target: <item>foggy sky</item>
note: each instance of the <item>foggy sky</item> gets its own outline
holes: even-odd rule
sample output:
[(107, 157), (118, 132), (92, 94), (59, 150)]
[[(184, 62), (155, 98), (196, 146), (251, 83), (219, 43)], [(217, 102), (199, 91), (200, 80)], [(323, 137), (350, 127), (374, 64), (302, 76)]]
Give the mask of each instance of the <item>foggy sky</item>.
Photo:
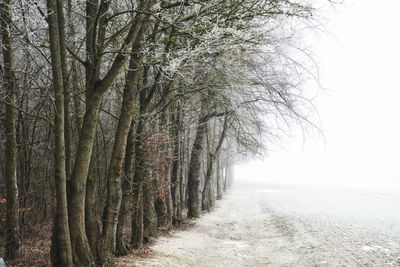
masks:
[(314, 49), (320, 65), (322, 85), (324, 89), (315, 101), (326, 138), (312, 136), (304, 143), (300, 132), (295, 138), (286, 138), (277, 151), (270, 153), (269, 157), (262, 161), (255, 161), (240, 165), (236, 170), (236, 178), (244, 178), (250, 176), (271, 181), (278, 180), (283, 182), (356, 185), (372, 187), (380, 186), (400, 189), (400, 53), (400, 39), (399, 34), (400, 17), (397, 13), (400, 9), (400, 2), (391, 0), (376, 1), (370, 0), (351, 0), (333, 12), (329, 12), (328, 34), (319, 35), (320, 39)]

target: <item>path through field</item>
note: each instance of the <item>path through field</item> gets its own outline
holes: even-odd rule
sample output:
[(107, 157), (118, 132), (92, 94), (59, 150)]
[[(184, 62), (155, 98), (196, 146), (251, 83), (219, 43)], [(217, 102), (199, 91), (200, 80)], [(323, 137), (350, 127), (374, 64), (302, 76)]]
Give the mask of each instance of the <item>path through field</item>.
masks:
[(380, 191), (315, 187), (309, 186), (288, 186), (246, 181), (236, 181), (223, 200), (218, 202), (215, 210), (197, 220), (195, 226), (186, 231), (178, 231), (170, 236), (162, 237), (156, 241), (149, 256), (142, 258), (127, 256), (118, 259), (118, 266), (294, 266), (400, 266), (400, 195)]

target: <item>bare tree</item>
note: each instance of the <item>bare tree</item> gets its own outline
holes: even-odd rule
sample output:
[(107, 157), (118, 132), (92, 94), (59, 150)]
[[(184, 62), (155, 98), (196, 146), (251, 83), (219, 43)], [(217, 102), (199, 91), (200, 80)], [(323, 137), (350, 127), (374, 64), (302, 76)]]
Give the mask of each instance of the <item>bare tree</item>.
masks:
[(6, 145), (5, 152), (5, 167), (7, 198), (6, 225), (6, 246), (5, 257), (12, 260), (17, 258), (19, 254), (19, 230), (18, 207), (17, 169), (17, 154), (16, 131), (16, 110), (13, 105), (16, 103), (16, 83), (14, 69), (12, 41), (11, 32), (12, 22), (10, 10), (10, 0), (0, 2), (0, 12), (1, 34), (3, 50), (4, 76), (4, 86), (6, 90), (7, 100), (5, 122)]

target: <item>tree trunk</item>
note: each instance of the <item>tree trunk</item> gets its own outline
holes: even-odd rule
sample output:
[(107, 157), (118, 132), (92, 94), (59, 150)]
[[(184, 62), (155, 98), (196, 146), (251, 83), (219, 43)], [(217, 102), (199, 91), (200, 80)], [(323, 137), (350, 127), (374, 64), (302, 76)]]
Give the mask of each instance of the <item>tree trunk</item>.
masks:
[(89, 245), (91, 249), (94, 254), (93, 256), (98, 259), (97, 251), (98, 251), (97, 247), (98, 241), (100, 237), (100, 228), (96, 211), (96, 198), (98, 195), (98, 182), (99, 176), (97, 176), (95, 170), (92, 170), (94, 164), (91, 160), (91, 168), (87, 183), (86, 189), (85, 202), (85, 229), (87, 236)]
[(132, 217), (132, 229), (131, 244), (133, 248), (137, 249), (141, 247), (143, 240), (143, 191), (142, 182), (137, 180), (134, 177), (134, 188), (133, 192), (134, 196), (134, 211)]
[(97, 201), (96, 201), (99, 194), (99, 184), (100, 174), (98, 171), (96, 164), (96, 156), (98, 159), (99, 151), (98, 138), (96, 137), (94, 149), (91, 158), (89, 169), (89, 173), (86, 187), (85, 202), (85, 229), (88, 240), (89, 245), (94, 256), (95, 260), (99, 261), (98, 253), (98, 243), (100, 236), (100, 227), (98, 219)]
[(188, 184), (188, 218), (197, 218), (200, 216), (199, 205), (199, 189), (200, 181), (199, 179), (201, 163), (201, 156), (203, 148), (204, 138), (206, 134), (207, 127), (206, 126), (206, 122), (203, 122), (200, 120), (197, 128), (195, 140), (193, 145), (189, 167)]
[(65, 38), (65, 23), (62, 0), (57, 0), (57, 13), (58, 23), (59, 39), (60, 47), (61, 67), (63, 80), (64, 108), (64, 129), (65, 151), (65, 160), (66, 176), (68, 181), (71, 175), (72, 163), (72, 144), (73, 146), (72, 137), (71, 110), (70, 106), (71, 98), (71, 87), (69, 81), (67, 70), (67, 58)]
[[(166, 198), (167, 198), (165, 188), (160, 189), (164, 192), (160, 193), (161, 196), (156, 196), (156, 199), (154, 200), (153, 201), (156, 214), (156, 221), (155, 228), (158, 226), (167, 226), (168, 222), (168, 210)], [(153, 220), (154, 215), (150, 213), (149, 216), (151, 216), (149, 219), (150, 223), (149, 223), (151, 227), (152, 218)], [(149, 191), (148, 193), (151, 194), (153, 193), (153, 200), (154, 198), (154, 192)], [(155, 182), (155, 186), (157, 186), (157, 182)], [(166, 185), (160, 185), (164, 187)], [(151, 201), (150, 197), (148, 201)]]
[(226, 166), (224, 167), (223, 168), (223, 173), (222, 177), (223, 181), (223, 192), (226, 192), (227, 188), (227, 166)]
[[(144, 168), (143, 175), (143, 228), (144, 226), (143, 232), (143, 236), (147, 238), (151, 237), (155, 237), (157, 234), (157, 230), (158, 218), (155, 207), (154, 190), (154, 186), (155, 184), (151, 178), (148, 170)], [(166, 206), (165, 209), (166, 212)]]
[(58, 5), (62, 6), (62, 0), (48, 0), (47, 5), (49, 13), (48, 17), (49, 25), (50, 48), (52, 64), (53, 86), (55, 93), (55, 105), (56, 109), (55, 126), (55, 160), (54, 164), (56, 185), (56, 196), (57, 200), (55, 222), (54, 222), (52, 242), (52, 261), (53, 265), (72, 266), (72, 254), (68, 221), (67, 195), (66, 190), (66, 174), (65, 157), (64, 106), (64, 96), (63, 79), (60, 43), (60, 35), (58, 21)]
[[(153, 184), (153, 192), (148, 192), (153, 196), (153, 200), (156, 213), (156, 226), (155, 228), (163, 226), (168, 226), (169, 222), (169, 210), (170, 190), (169, 186), (170, 178), (169, 171), (166, 171), (164, 175), (155, 178)], [(160, 114), (159, 127), (158, 131), (162, 133), (166, 133), (167, 131), (168, 119), (166, 110)], [(166, 160), (168, 153), (168, 149), (167, 144), (163, 142), (158, 148), (157, 157), (162, 161)], [(156, 189), (158, 193), (154, 194), (154, 189)], [(150, 221), (154, 218), (150, 218), (149, 222)], [(152, 213), (150, 216), (154, 216)], [(164, 164), (163, 162), (160, 164)]]
[(208, 155), (207, 170), (205, 178), (204, 187), (202, 193), (202, 210), (205, 211), (210, 211), (213, 206), (212, 191), (212, 178), (214, 161), (213, 158), (213, 154), (210, 153), (210, 155)]
[(131, 198), (133, 177), (134, 171), (135, 149), (135, 144), (134, 140), (135, 136), (135, 127), (132, 121), (130, 131), (128, 135), (124, 167), (125, 175), (122, 182), (122, 198), (120, 210), (117, 227), (116, 234), (116, 253), (119, 255), (125, 255), (128, 253), (128, 249), (127, 245), (123, 242), (123, 231), (128, 215), (128, 209)]
[[(146, 121), (145, 120), (147, 109), (157, 88), (159, 76), (157, 74), (152, 87), (148, 90), (146, 87), (149, 68), (144, 66), (143, 71), (143, 77), (139, 79), (138, 86), (140, 109), (139, 113), (141, 116), (139, 119), (138, 126), (136, 130), (135, 153), (135, 169), (133, 185), (133, 201), (132, 228), (131, 245), (132, 243), (133, 248), (139, 248), (143, 242), (144, 235), (152, 235), (156, 229), (152, 228), (154, 224), (153, 214), (155, 214), (154, 205), (154, 195), (151, 182), (150, 175), (147, 170), (145, 162), (146, 152), (144, 148), (145, 143), (144, 140)], [(155, 226), (157, 222), (155, 218)]]
[(225, 161), (224, 174), (224, 178), (223, 191), (226, 192), (228, 188), (229, 184), (229, 171), (230, 163), (229, 165), (229, 161), (228, 157)]
[(137, 53), (140, 47), (144, 32), (144, 26), (142, 26), (138, 37), (132, 47), (132, 53), (129, 65), (129, 69), (126, 80), (123, 99), (120, 116), (114, 141), (114, 145), (108, 174), (107, 185), (107, 203), (105, 209), (105, 217), (103, 223), (103, 228), (101, 242), (101, 257), (103, 265), (113, 265), (112, 261), (116, 242), (116, 230), (120, 209), (122, 194), (121, 184), (123, 159), (125, 158), (125, 152), (128, 135), (133, 117), (134, 113), (135, 98), (137, 90), (137, 85), (139, 74), (139, 70), (141, 62), (141, 56)]
[(216, 147), (214, 151), (215, 152), (209, 153), (208, 159), (207, 170), (205, 180), (204, 188), (202, 194), (202, 210), (209, 211), (214, 206), (213, 197), (213, 185), (212, 178), (214, 166), (214, 162), (216, 158), (219, 154), (222, 147), (222, 145), (225, 139), (228, 128), (228, 116), (225, 116), (222, 131)]
[(187, 203), (188, 196), (187, 198), (188, 192), (187, 188), (188, 174), (188, 167), (188, 162), (184, 159), (190, 159), (190, 148), (189, 150), (190, 144), (190, 137), (189, 139), (190, 133), (190, 128), (186, 131), (184, 131), (185, 137), (184, 135), (184, 139), (182, 142), (182, 147), (180, 155), (181, 166), (180, 175), (180, 201), (181, 199), (180, 205), (181, 203), (180, 216), (182, 219), (183, 215), (183, 210), (187, 208), (188, 204)]
[(171, 178), (171, 193), (173, 210), (172, 215), (172, 222), (175, 226), (179, 224), (181, 220), (181, 200), (180, 195), (181, 195), (180, 191), (181, 187), (180, 183), (181, 181), (181, 155), (180, 157), (181, 151), (181, 128), (180, 109), (178, 108), (175, 112), (171, 112), (172, 121), (174, 122), (171, 130), (172, 138), (174, 146), (173, 151), (173, 156), (175, 160), (172, 165)]
[(94, 93), (89, 97), (87, 99), (86, 108), (86, 112), (83, 120), (75, 162), (70, 185), (69, 206), (69, 217), (71, 241), (74, 263), (77, 266), (94, 266), (94, 258), (88, 242), (85, 227), (85, 202), (86, 186), (89, 169), (90, 160), (92, 152), (93, 144), (101, 101), (101, 95)]
[(172, 196), (171, 191), (171, 178), (169, 174), (167, 184), (167, 202), (166, 200), (167, 207), (167, 226), (170, 227), (172, 226), (173, 210)]
[(135, 149), (135, 169), (133, 179), (133, 203), (132, 224), (132, 228), (131, 243), (133, 248), (137, 248), (141, 247), (143, 239), (143, 186), (144, 158), (143, 143), (142, 141), (143, 137), (144, 123), (142, 119), (140, 119), (137, 128), (136, 132)]
[[(95, 132), (99, 114), (101, 102), (105, 92), (109, 89), (118, 75), (124, 63), (126, 56), (125, 50), (134, 42), (145, 20), (150, 15), (145, 12), (138, 12), (129, 30), (121, 48), (103, 79), (99, 79), (99, 74), (101, 62), (101, 56), (97, 53), (96, 48), (98, 48), (97, 42), (103, 38), (102, 34), (105, 26), (107, 7), (111, 2), (105, 0), (105, 4), (99, 12), (102, 13), (99, 20), (95, 20), (97, 12), (97, 6), (95, 2), (87, 0), (86, 5), (87, 18), (86, 33), (86, 50), (87, 54), (86, 75), (86, 111), (83, 119), (78, 146), (76, 153), (75, 161), (71, 179), (70, 206), (69, 212), (71, 241), (73, 253), (74, 264), (77, 266), (94, 266), (94, 258), (89, 246), (84, 226), (84, 206), (87, 179)], [(144, 10), (150, 8), (152, 1), (141, 1), (139, 9)], [(96, 29), (100, 30), (96, 39)], [(99, 23), (102, 25), (94, 25), (94, 23)]]
[[(19, 230), (18, 207), (17, 169), (17, 155), (16, 132), (16, 110), (10, 105), (6, 105), (5, 126), (6, 141), (5, 146), (5, 174), (7, 197), (6, 210), (6, 235), (5, 258), (11, 260), (18, 258), (19, 252)], [(3, 51), (4, 73), (5, 71), (4, 83), (6, 90), (7, 101), (14, 104), (16, 100), (16, 85), (13, 61), (12, 42), (10, 30), (12, 23), (10, 11), (10, 0), (5, 0), (0, 6), (1, 34)]]
[(221, 161), (220, 156), (218, 156), (217, 163), (216, 177), (217, 181), (217, 200), (221, 200), (223, 196), (223, 192), (222, 187), (223, 189), (222, 182), (222, 178)]

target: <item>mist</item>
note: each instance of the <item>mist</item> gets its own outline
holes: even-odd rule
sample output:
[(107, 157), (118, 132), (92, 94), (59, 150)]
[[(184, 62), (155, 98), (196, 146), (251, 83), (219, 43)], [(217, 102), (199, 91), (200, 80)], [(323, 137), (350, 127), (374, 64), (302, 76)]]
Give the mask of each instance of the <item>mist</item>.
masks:
[(400, 92), (397, 79), (400, 56), (400, 38), (397, 33), (399, 22), (397, 11), (400, 7), (400, 3), (386, 0), (378, 4), (374, 1), (348, 1), (327, 20), (326, 33), (321, 34), (319, 40), (314, 46), (315, 56), (319, 63), (321, 91), (314, 102), (318, 110), (319, 120), (324, 136), (306, 136), (305, 141), (300, 129), (293, 130), (296, 134), (285, 139), (284, 143), (273, 149), (264, 160), (249, 161), (235, 166), (235, 179), (254, 179), (268, 182), (281, 183), (327, 185), (370, 188), (384, 188), (392, 190), (400, 190), (400, 171), (398, 167), (400, 146), (400, 125), (399, 121), (400, 107), (398, 103)]

